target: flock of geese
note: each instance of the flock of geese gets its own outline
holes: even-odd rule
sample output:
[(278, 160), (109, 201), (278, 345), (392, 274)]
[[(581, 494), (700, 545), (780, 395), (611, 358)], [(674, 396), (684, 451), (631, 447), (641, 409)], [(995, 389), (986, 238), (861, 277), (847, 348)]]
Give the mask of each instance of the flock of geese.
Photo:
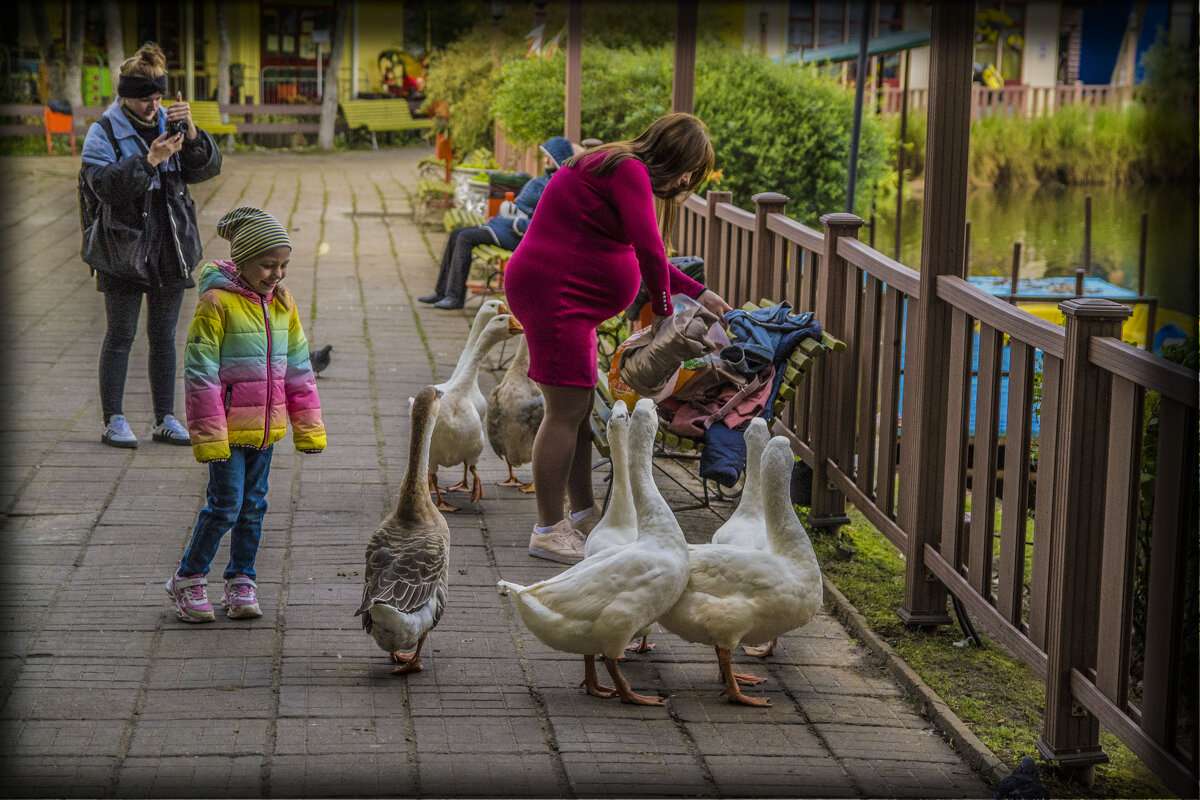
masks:
[[(500, 594), (512, 598), (526, 627), (548, 647), (584, 656), (584, 687), (590, 695), (644, 705), (663, 705), (659, 697), (635, 693), (619, 669), (626, 650), (648, 651), (648, 635), (654, 623), (685, 640), (714, 647), (724, 694), (731, 702), (768, 707), (768, 699), (746, 695), (741, 689), (765, 679), (733, 671), (731, 653), (740, 643), (750, 655), (770, 655), (779, 636), (807, 624), (822, 604), (822, 581), (815, 553), (790, 501), (790, 478), (794, 457), (787, 438), (770, 436), (765, 421), (756, 418), (746, 430), (747, 466), (741, 504), (706, 544), (689, 545), (676, 518), (654, 482), (652, 460), (658, 417), (653, 401), (643, 398), (631, 409), (618, 400), (609, 419), (613, 489), (609, 505), (587, 539), (584, 560), (552, 577), (528, 586), (499, 580)], [(528, 357), (523, 338), (512, 364), (486, 401), (476, 384), (480, 363), (493, 346), (522, 331), (502, 303), (493, 300), (481, 307), (456, 370), (446, 383), (426, 387), (411, 400), (411, 435), (408, 463), (396, 506), (371, 536), (367, 548), (362, 601), (357, 611), (364, 629), (395, 663), (397, 675), (421, 670), (420, 651), (445, 610), (449, 564), (449, 528), (441, 512), (454, 509), (444, 498), (436, 476), (438, 467), (463, 467), (462, 490), (471, 479), (472, 499), (483, 497), (476, 466), (486, 439), (509, 466), (507, 485), (521, 485), (512, 469), (528, 462), (543, 406), (536, 386), (526, 376)], [(601, 684), (594, 662), (601, 655), (613, 686)]]

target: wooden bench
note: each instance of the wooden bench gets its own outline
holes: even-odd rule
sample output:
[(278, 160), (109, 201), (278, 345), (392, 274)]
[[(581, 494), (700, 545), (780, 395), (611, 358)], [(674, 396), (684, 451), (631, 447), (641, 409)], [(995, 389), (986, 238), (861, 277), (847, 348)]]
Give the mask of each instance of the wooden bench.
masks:
[(214, 101), (194, 101), (189, 103), (190, 110), (193, 122), (196, 126), (203, 129), (213, 135), (232, 135), (238, 133), (236, 124), (222, 122), (219, 104)]
[(383, 100), (359, 100), (342, 102), (341, 106), (348, 128), (353, 130), (364, 126), (371, 134), (373, 148), (377, 150), (376, 133), (410, 130), (421, 130), (434, 127), (434, 119), (426, 117), (414, 118), (406, 100)]
[[(602, 459), (593, 468), (597, 468), (611, 462), (611, 452), (607, 438), (607, 425), (612, 412), (613, 399), (607, 380), (608, 369), (617, 346), (628, 333), (627, 326), (617, 317), (601, 325), (597, 330), (600, 380), (596, 388), (591, 418), (592, 442)], [(783, 365), (784, 375), (772, 407), (772, 419), (779, 418), (787, 404), (795, 397), (800, 382), (818, 357), (829, 351), (845, 352), (846, 344), (824, 331), (820, 340), (807, 338), (798, 343)], [(704, 447), (703, 439), (695, 439), (677, 434), (667, 429), (666, 422), (660, 421), (655, 437), (654, 458), (697, 458)], [(673, 510), (680, 511), (708, 507), (710, 499), (707, 480), (701, 479), (702, 495), (698, 504)], [(773, 301), (761, 299), (758, 305), (747, 302), (741, 307), (747, 311), (778, 305)], [(610, 474), (604, 504), (606, 508), (611, 490)]]

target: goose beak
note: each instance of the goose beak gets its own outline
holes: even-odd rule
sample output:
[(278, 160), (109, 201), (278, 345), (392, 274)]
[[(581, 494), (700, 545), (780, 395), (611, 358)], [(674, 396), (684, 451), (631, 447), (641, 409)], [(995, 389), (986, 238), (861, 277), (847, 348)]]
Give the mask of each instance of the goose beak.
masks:
[(516, 318), (517, 317), (509, 315), (508, 330), (510, 337), (524, 333), (524, 329)]
[(443, 397), (444, 393), (443, 389), (437, 388), (435, 387), (436, 396), (439, 400)]
[(497, 313), (504, 314), (510, 314), (511, 312), (510, 310), (504, 302), (500, 301), (499, 304), (499, 312)]

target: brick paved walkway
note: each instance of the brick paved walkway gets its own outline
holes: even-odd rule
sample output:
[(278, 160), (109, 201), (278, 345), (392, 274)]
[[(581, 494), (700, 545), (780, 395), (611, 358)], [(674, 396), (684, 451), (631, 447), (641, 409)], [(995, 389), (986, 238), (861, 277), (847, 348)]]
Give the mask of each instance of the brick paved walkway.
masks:
[[(407, 398), (424, 385), (448, 377), (467, 333), (471, 315), (415, 307), (412, 298), (431, 290), (445, 236), (414, 224), (410, 202), (417, 161), (426, 149), (335, 155), (241, 154), (227, 157), (221, 177), (193, 188), (207, 255), (227, 255), (214, 224), (224, 212), (242, 203), (268, 208), (286, 223), (296, 244), (289, 275), (311, 343), (335, 345), (333, 362), (319, 383), (331, 448), (318, 457), (295, 454), (287, 438), (276, 450), (259, 569), (264, 618), (191, 627), (175, 621), (161, 587), (187, 542), (207, 476), (187, 450), (151, 443), (144, 322), (131, 361), (125, 409), (143, 445), (127, 452), (102, 446), (95, 370), (104, 329), (102, 300), (80, 259), (74, 158), (9, 158), (3, 163), (4, 337), (0, 509), (5, 513), (0, 578), (5, 645), (0, 655), (0, 751), (6, 794), (70, 796), (802, 796), (806, 797), (989, 796), (989, 789), (904, 698), (902, 691), (827, 612), (785, 638), (777, 657), (748, 667), (770, 679), (759, 689), (774, 702), (769, 710), (735, 707), (721, 699), (712, 652), (659, 631), (653, 655), (631, 658), (624, 670), (636, 690), (670, 695), (665, 708), (632, 707), (586, 696), (579, 687), (581, 660), (541, 646), (494, 587), (499, 576), (529, 584), (559, 569), (524, 550), (535, 514), (533, 498), (489, 484), (485, 500), (448, 517), (453, 538), (450, 604), (424, 655), (425, 672), (407, 679), (392, 677), (389, 663), (351, 616), (359, 600), (365, 540), (392, 505), (405, 468), (408, 434)], [(706, 540), (721, 520), (713, 510), (679, 515), (691, 541)], [(480, 471), (492, 483), (505, 473), (489, 449)], [(196, 303), (194, 291), (185, 297), (179, 342)], [(673, 506), (683, 501), (677, 485), (659, 480)]]

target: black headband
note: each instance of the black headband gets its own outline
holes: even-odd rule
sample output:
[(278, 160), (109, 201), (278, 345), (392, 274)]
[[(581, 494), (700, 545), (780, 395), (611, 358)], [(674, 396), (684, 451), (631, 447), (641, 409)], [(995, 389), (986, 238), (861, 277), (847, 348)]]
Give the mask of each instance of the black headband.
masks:
[(167, 91), (167, 79), (165, 74), (155, 78), (150, 78), (132, 75), (120, 75), (117, 92), (120, 97), (132, 99), (145, 99), (157, 93), (165, 95)]

